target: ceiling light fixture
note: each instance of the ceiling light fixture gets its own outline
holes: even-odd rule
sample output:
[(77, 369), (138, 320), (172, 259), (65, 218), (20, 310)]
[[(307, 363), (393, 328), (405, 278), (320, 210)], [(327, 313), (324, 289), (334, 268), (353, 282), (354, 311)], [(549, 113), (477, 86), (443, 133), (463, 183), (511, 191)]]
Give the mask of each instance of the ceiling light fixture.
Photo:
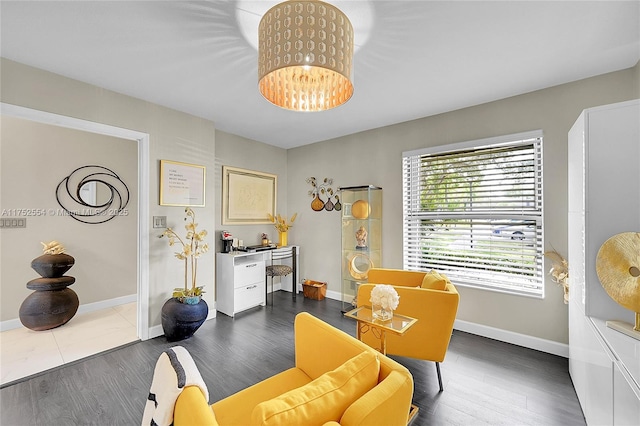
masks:
[(259, 90), (268, 101), (283, 108), (295, 111), (323, 111), (342, 105), (350, 99), (353, 93), (353, 85), (351, 78), (353, 71), (353, 28), (347, 16), (333, 5), (317, 0), (302, 1), (288, 0), (269, 9), (261, 19), (258, 30), (258, 60)]

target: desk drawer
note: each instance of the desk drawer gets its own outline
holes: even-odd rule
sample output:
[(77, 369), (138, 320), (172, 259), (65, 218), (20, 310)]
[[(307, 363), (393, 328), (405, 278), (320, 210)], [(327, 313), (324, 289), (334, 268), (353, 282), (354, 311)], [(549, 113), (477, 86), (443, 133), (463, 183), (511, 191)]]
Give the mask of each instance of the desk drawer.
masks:
[(263, 282), (265, 277), (265, 262), (262, 260), (258, 261), (239, 264), (234, 266), (235, 288), (240, 288), (250, 283)]
[(235, 289), (234, 302), (234, 311), (237, 312), (259, 305), (264, 305), (265, 301), (264, 281), (249, 284)]

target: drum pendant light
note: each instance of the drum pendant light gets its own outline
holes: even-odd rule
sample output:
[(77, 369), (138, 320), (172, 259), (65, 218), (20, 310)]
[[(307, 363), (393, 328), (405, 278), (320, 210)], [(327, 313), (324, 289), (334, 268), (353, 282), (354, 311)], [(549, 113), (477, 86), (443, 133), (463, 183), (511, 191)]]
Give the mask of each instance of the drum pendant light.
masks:
[(342, 105), (350, 99), (353, 93), (352, 75), (354, 42), (352, 25), (346, 15), (333, 5), (317, 0), (304, 1), (288, 0), (269, 9), (261, 19), (258, 30), (258, 61), (259, 89), (261, 93), (269, 102), (286, 109), (296, 111), (323, 111)]

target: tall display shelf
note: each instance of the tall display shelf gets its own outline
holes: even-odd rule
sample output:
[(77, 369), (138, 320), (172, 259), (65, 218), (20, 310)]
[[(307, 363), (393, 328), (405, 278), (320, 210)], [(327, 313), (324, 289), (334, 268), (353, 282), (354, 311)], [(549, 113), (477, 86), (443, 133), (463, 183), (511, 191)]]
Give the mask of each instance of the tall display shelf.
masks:
[(343, 187), (339, 188), (342, 207), (342, 218), (341, 222), (342, 228), (342, 267), (341, 271), (342, 283), (342, 311), (345, 312), (355, 307), (355, 300), (359, 284), (367, 282), (368, 272), (372, 267), (380, 267), (382, 256), (381, 232), (382, 228), (382, 188), (369, 185), (365, 186)]
[(568, 135), (568, 254), (569, 276), (569, 371), (579, 400), (588, 424), (627, 425), (640, 425), (640, 341), (607, 327), (607, 320), (619, 320), (634, 324), (634, 313), (617, 304), (605, 291), (598, 278), (595, 265), (599, 249), (608, 238), (623, 232), (640, 232), (640, 143), (640, 100), (586, 109), (578, 118)]

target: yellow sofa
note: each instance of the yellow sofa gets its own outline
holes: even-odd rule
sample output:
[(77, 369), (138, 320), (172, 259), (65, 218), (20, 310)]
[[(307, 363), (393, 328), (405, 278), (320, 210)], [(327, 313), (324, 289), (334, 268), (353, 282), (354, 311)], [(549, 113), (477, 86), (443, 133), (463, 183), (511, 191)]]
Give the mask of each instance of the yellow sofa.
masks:
[[(370, 298), (371, 291), (375, 284), (386, 284), (393, 285), (400, 297), (396, 313), (415, 318), (419, 321), (402, 336), (387, 334), (386, 347), (386, 354), (422, 359), (435, 362), (441, 392), (443, 388), (439, 362), (444, 361), (450, 340), (459, 302), (459, 295), (456, 288), (445, 275), (432, 271), (428, 273), (395, 269), (371, 268), (368, 274), (368, 284), (359, 285), (357, 300), (358, 306), (371, 305)], [(376, 338), (368, 333), (361, 336), (364, 342), (374, 346), (379, 344)]]
[[(193, 386), (185, 387), (178, 398), (174, 411), (174, 425), (228, 425), (281, 424), (368, 425), (407, 425), (413, 393), (413, 377), (407, 369), (393, 360), (377, 352), (358, 340), (307, 313), (299, 313), (295, 319), (295, 366), (215, 403), (210, 406), (199, 387)], [(339, 394), (346, 386), (338, 385), (337, 395), (327, 388), (326, 377), (334, 377), (340, 370), (344, 376), (344, 368), (365, 357), (376, 363), (367, 362), (368, 375), (372, 375), (370, 368), (376, 368), (371, 384), (359, 382), (358, 386), (367, 386), (367, 390), (359, 391), (363, 396)], [(299, 415), (314, 421), (300, 420)], [(346, 400), (349, 406), (340, 408)], [(350, 372), (350, 379), (358, 376)]]

